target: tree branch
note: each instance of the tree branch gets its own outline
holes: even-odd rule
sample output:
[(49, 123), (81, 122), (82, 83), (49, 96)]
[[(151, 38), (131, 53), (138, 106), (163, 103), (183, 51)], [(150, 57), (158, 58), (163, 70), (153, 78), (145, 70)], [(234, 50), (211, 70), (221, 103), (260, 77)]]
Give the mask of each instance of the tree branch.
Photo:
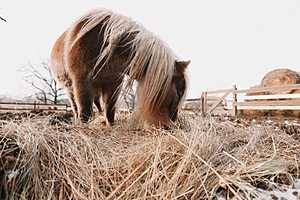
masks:
[(5, 22), (6, 22), (8, 21), (0, 16), (0, 19), (4, 21)]
[(24, 78), (25, 81), (30, 84), (33, 88), (37, 90), (45, 96), (44, 99), (45, 100), (53, 102), (55, 104), (59, 101), (62, 96), (64, 96), (63, 89), (63, 88), (57, 86), (57, 82), (56, 81), (52, 76), (51, 71), (46, 62), (42, 62), (40, 67), (35, 67), (34, 65), (30, 64), (22, 70), (26, 75)]

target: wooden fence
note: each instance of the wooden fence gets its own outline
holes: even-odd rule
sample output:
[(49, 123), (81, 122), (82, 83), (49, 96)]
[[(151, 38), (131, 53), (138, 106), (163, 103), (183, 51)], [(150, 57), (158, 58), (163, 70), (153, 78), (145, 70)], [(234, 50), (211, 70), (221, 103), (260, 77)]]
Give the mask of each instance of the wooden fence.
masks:
[[(188, 102), (191, 101), (191, 102), (195, 101), (200, 102), (200, 109), (203, 116), (212, 113), (215, 109), (221, 105), (224, 109), (232, 111), (232, 114), (236, 116), (238, 114), (238, 110), (300, 110), (300, 84), (294, 84), (290, 85), (282, 86), (266, 87), (254, 88), (238, 90), (235, 84), (232, 88), (212, 91), (208, 91), (202, 92), (201, 98), (189, 99), (185, 100)], [(22, 103), (0, 102), (0, 110), (15, 111), (62, 111), (67, 112), (71, 111), (71, 107), (66, 104), (49, 104), (27, 103)], [(297, 90), (297, 93), (288, 94), (293, 90)]]
[(0, 102), (0, 110), (5, 111), (60, 111), (67, 112), (71, 111), (71, 107), (66, 104), (48, 104), (30, 103), (22, 103), (4, 102)]
[[(232, 110), (232, 113), (235, 117), (238, 113), (238, 110), (300, 110), (300, 84), (293, 84), (289, 85), (281, 86), (266, 87), (262, 87), (239, 90), (238, 91), (236, 85), (233, 86), (233, 88), (211, 91), (207, 91), (203, 92), (200, 99), (201, 103), (201, 112), (203, 116), (211, 113), (223, 102), (225, 109)], [(208, 100), (213, 98), (212, 97), (216, 99), (216, 102), (212, 105), (208, 105)], [(291, 93), (291, 91), (294, 91), (297, 90), (297, 93)]]

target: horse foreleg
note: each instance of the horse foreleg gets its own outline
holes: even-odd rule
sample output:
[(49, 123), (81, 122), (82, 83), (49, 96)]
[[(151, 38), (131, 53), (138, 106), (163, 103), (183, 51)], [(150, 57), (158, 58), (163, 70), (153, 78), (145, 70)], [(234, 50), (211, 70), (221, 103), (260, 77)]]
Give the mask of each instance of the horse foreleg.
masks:
[(75, 82), (74, 80), (74, 97), (75, 103), (77, 107), (78, 118), (82, 121), (80, 122), (88, 122), (92, 115), (92, 105), (93, 101), (90, 83), (89, 82), (88, 80), (78, 80)]
[(74, 97), (74, 93), (72, 85), (72, 81), (67, 77), (65, 77), (64, 82), (61, 84), (64, 85), (64, 89), (67, 96), (69, 100), (71, 107), (74, 117), (74, 122), (76, 122), (78, 118), (78, 108), (75, 101)]
[(75, 101), (73, 92), (69, 91), (68, 94), (68, 95), (70, 102), (71, 106), (74, 116), (74, 121), (76, 122), (78, 118), (78, 109)]

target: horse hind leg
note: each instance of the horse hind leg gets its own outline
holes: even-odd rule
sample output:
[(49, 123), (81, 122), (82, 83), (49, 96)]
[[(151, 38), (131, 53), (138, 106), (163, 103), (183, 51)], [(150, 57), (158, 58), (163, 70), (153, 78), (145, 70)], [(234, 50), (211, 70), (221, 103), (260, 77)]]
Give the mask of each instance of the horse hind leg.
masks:
[(86, 80), (78, 80), (74, 81), (74, 88), (73, 86), (74, 92), (74, 101), (77, 107), (78, 118), (79, 118), (81, 122), (85, 123), (88, 122), (92, 115), (92, 105), (93, 101), (91, 89), (91, 85), (89, 80), (85, 79)]
[(102, 111), (101, 105), (100, 102), (100, 95), (96, 95), (94, 98), (94, 103), (99, 113), (103, 112)]
[(104, 105), (104, 113), (107, 127), (108, 126), (112, 126), (114, 122), (115, 112), (115, 106), (118, 99), (120, 93), (120, 89), (119, 86), (115, 88), (111, 88), (110, 90), (104, 90), (103, 95), (102, 93), (102, 98)]

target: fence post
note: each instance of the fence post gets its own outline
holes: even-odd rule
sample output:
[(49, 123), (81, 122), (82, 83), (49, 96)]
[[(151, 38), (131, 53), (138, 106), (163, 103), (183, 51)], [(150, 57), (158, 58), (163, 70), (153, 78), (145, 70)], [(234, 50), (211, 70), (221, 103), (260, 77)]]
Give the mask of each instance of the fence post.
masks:
[(205, 91), (204, 94), (204, 100), (205, 108), (204, 106), (205, 115), (207, 115), (208, 108), (207, 97), (207, 91)]
[(36, 111), (36, 101), (34, 101), (34, 105), (33, 110)]
[(237, 107), (237, 92), (236, 94), (237, 89), (236, 85), (233, 85), (233, 104), (232, 102), (233, 106), (232, 104), (233, 110), (233, 114), (236, 118), (238, 112)]
[(201, 101), (200, 99), (201, 105), (200, 103), (201, 109), (201, 114), (203, 118), (205, 116), (204, 109), (204, 92), (202, 92), (201, 97)]
[(207, 116), (206, 115), (207, 107), (207, 92), (202, 92), (201, 99), (201, 112), (203, 117)]

